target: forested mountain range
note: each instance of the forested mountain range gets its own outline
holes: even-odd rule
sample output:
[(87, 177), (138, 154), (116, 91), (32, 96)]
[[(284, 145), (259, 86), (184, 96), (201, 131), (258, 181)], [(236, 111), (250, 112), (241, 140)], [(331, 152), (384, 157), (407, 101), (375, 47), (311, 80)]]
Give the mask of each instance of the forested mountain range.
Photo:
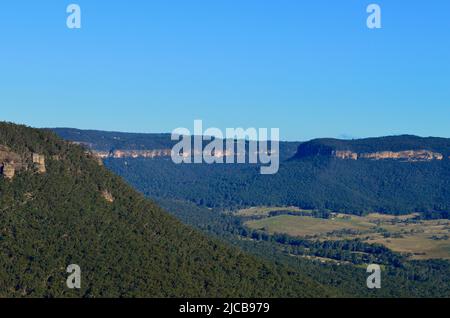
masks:
[[(417, 212), (431, 218), (448, 218), (450, 209), (450, 139), (440, 138), (427, 138), (406, 135), (398, 136), (352, 140), (320, 139), (302, 143), (281, 143), (280, 150), (282, 162), (278, 173), (272, 176), (259, 175), (259, 166), (250, 164), (228, 165), (210, 165), (206, 164), (184, 165), (175, 165), (168, 157), (144, 158), (106, 158), (105, 164), (145, 194), (152, 197), (171, 198), (191, 201), (203, 206), (227, 209), (263, 205), (274, 206), (278, 205), (297, 206), (302, 208), (323, 209), (347, 213), (360, 214), (371, 212), (379, 212), (391, 214), (405, 214)], [(166, 139), (164, 146), (169, 147), (169, 135), (138, 134), (136, 139), (134, 134), (126, 134), (57, 129), (59, 135), (72, 141), (88, 143), (93, 150), (103, 150), (116, 147), (124, 149), (131, 149), (139, 144), (143, 147), (162, 147), (161, 140)]]
[[(272, 176), (261, 176), (257, 165), (244, 164), (228, 165), (174, 165), (169, 157), (141, 158), (124, 157), (120, 158), (108, 157), (103, 160), (106, 167), (122, 176), (136, 188), (147, 196), (155, 199), (172, 214), (185, 223), (256, 256), (291, 267), (306, 274), (315, 281), (337, 289), (345, 295), (355, 297), (381, 296), (385, 297), (414, 296), (444, 296), (449, 294), (448, 260), (412, 261), (379, 245), (374, 246), (358, 241), (314, 242), (284, 235), (272, 235), (250, 230), (242, 224), (242, 220), (224, 212), (242, 207), (268, 205), (292, 205), (326, 211), (339, 210), (348, 213), (362, 214), (374, 211), (399, 214), (412, 212), (419, 198), (432, 207), (429, 214), (422, 211), (422, 217), (446, 217), (446, 211), (432, 208), (439, 202), (448, 202), (445, 195), (441, 201), (432, 199), (425, 193), (418, 197), (416, 193), (406, 194), (416, 180), (425, 179), (431, 174), (433, 182), (448, 182), (448, 166), (446, 160), (441, 160), (379, 159), (371, 158), (362, 160), (336, 156), (337, 151), (353, 151), (357, 153), (430, 149), (434, 152), (443, 151), (439, 148), (429, 148), (422, 144), (418, 146), (367, 148), (352, 148), (327, 144), (328, 152), (318, 152), (303, 153), (302, 148), (309, 143), (287, 143), (290, 149), (284, 154), (279, 173)], [(364, 283), (366, 275), (365, 269), (358, 265), (367, 257), (384, 264), (387, 277), (383, 290), (375, 292), (368, 290)], [(324, 263), (291, 256), (304, 248), (316, 255), (323, 255), (344, 262), (339, 265)], [(83, 137), (83, 131), (77, 130), (77, 138), (70, 139), (75, 142), (90, 143), (95, 152), (95, 138)], [(431, 192), (437, 190), (425, 182), (419, 185)], [(406, 179), (406, 190), (401, 190), (399, 176)], [(382, 192), (374, 193), (370, 187), (382, 189), (387, 186), (391, 187)], [(120, 134), (114, 133), (110, 137), (113, 143)], [(121, 148), (131, 150), (134, 148), (122, 143)], [(391, 138), (398, 143), (404, 136)], [(350, 260), (356, 265), (346, 264), (346, 259)], [(94, 136), (101, 136), (103, 132), (95, 132)], [(145, 137), (151, 140), (152, 134)]]
[[(305, 274), (283, 265), (277, 265), (246, 254), (235, 248), (231, 248), (212, 238), (208, 238), (196, 230), (183, 224), (130, 187), (122, 180), (104, 167), (82, 147), (62, 140), (50, 131), (33, 129), (8, 123), (0, 123), (0, 143), (2, 147), (2, 166), (13, 167), (15, 174), (6, 176), (1, 170), (0, 184), (0, 297), (282, 297), (335, 296), (339, 294), (338, 289), (315, 282)], [(81, 289), (69, 289), (66, 285), (66, 267), (71, 264), (80, 265), (82, 273)]]
[[(61, 138), (81, 144), (104, 157), (122, 157), (113, 154), (118, 153), (124, 153), (124, 157), (135, 155), (138, 157), (146, 157), (146, 153), (150, 153), (150, 157), (169, 157), (171, 148), (179, 141), (171, 141), (171, 134), (166, 133), (156, 134), (136, 133), (110, 132), (94, 130), (82, 130), (70, 128), (53, 128), (51, 130), (57, 133)], [(295, 155), (300, 142), (286, 142), (282, 141), (279, 145), (280, 149), (280, 158), (285, 161)], [(204, 145), (209, 142), (204, 141)], [(155, 155), (151, 155), (152, 151)]]
[(370, 153), (387, 151), (394, 152), (413, 150), (427, 150), (443, 154), (446, 157), (450, 156), (450, 138), (425, 137), (427, 138), (410, 135), (401, 135), (399, 136), (392, 136), (349, 140), (331, 139), (316, 139), (302, 144), (298, 151), (297, 157), (308, 154), (313, 155), (321, 153), (328, 154), (334, 150), (346, 151), (350, 151), (358, 153)]

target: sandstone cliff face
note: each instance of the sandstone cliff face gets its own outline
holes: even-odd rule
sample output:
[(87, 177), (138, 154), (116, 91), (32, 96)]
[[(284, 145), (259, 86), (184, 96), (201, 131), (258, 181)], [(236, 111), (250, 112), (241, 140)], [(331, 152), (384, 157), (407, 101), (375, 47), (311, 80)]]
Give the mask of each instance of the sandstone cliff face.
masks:
[(8, 179), (12, 179), (15, 175), (16, 171), (22, 169), (23, 166), (22, 159), (19, 155), (11, 151), (8, 147), (1, 145), (0, 146), (0, 173), (4, 178)]
[(439, 160), (443, 160), (443, 156), (442, 154), (426, 150), (408, 150), (406, 151), (394, 152), (388, 151), (372, 153), (361, 154), (361, 158), (373, 159), (377, 160), (388, 159), (395, 159), (411, 161), (424, 161)]
[(100, 151), (93, 151), (93, 154), (99, 158), (137, 158), (146, 158), (167, 157), (171, 157), (171, 149), (156, 149), (154, 150), (115, 150), (110, 152)]
[(32, 160), (35, 167), (39, 173), (45, 173), (46, 171), (45, 161), (45, 157), (46, 156), (34, 153), (32, 155)]
[[(92, 154), (96, 157), (101, 159), (110, 158), (118, 159), (129, 158), (150, 158), (150, 159), (162, 157), (171, 157), (171, 149), (156, 149), (152, 150), (116, 150), (108, 152), (104, 151), (92, 151)], [(211, 155), (218, 158), (232, 156), (232, 152), (227, 150), (222, 151), (213, 151)], [(201, 152), (195, 151), (190, 152), (192, 153), (184, 153), (183, 156), (188, 157), (195, 155), (201, 155)], [(268, 151), (267, 153), (271, 154), (276, 153)], [(255, 154), (259, 155), (261, 152), (256, 152)]]
[(35, 168), (38, 173), (46, 173), (45, 156), (39, 154), (33, 153), (29, 153), (20, 155), (12, 151), (6, 146), (0, 144), (0, 175), (7, 179), (13, 179), (17, 172), (29, 170), (31, 168)]
[(346, 160), (347, 159), (356, 160), (360, 159), (381, 160), (390, 159), (408, 161), (416, 162), (418, 161), (422, 161), (443, 160), (444, 156), (442, 154), (434, 152), (427, 150), (407, 150), (405, 151), (394, 152), (390, 151), (385, 151), (369, 153), (357, 153), (349, 151), (333, 151), (332, 155), (337, 158)]
[(342, 159), (346, 159), (357, 160), (358, 158), (358, 154), (350, 151), (333, 151), (333, 155), (337, 158)]
[(4, 176), (4, 178), (9, 179), (13, 179), (15, 175), (15, 168), (12, 164), (6, 163), (2, 164), (0, 164), (0, 174)]
[(13, 152), (7, 147), (3, 145), (0, 145), (0, 162), (8, 162), (12, 163), (21, 164), (22, 160), (21, 156)]

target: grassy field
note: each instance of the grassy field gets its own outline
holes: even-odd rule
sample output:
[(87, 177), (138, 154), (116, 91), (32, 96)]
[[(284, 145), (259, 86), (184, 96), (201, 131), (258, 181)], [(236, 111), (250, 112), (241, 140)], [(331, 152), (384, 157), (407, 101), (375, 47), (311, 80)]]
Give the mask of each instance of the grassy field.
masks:
[[(271, 217), (267, 217), (272, 210), (281, 211), (283, 208), (269, 208), (265, 207), (260, 209), (256, 208), (248, 209), (244, 212), (240, 211), (237, 215), (244, 216), (267, 216), (261, 219), (250, 220), (245, 223), (251, 229), (261, 230), (271, 233), (284, 233), (295, 236), (318, 240), (338, 240), (359, 238), (369, 243), (380, 243), (397, 252), (411, 253), (411, 259), (426, 259), (437, 258), (450, 259), (450, 220), (441, 220), (421, 221), (413, 220), (414, 214), (398, 217), (379, 214), (371, 214), (362, 217), (337, 214), (331, 219), (323, 219), (306, 216), (282, 215)], [(293, 211), (292, 208), (284, 208), (288, 211)]]
[(243, 209), (238, 211), (234, 213), (236, 216), (246, 217), (257, 216), (268, 216), (271, 211), (287, 211), (300, 212), (304, 211), (307, 212), (307, 210), (303, 210), (296, 207), (281, 207), (277, 208), (271, 207), (250, 207), (252, 208)]
[(332, 220), (321, 219), (305, 216), (280, 215), (278, 216), (256, 220), (246, 222), (246, 225), (253, 229), (259, 229), (264, 230), (270, 233), (286, 233), (293, 236), (313, 236), (325, 234), (330, 232), (348, 229), (363, 231), (368, 231), (374, 225), (364, 222), (360, 222), (356, 220), (336, 219)]

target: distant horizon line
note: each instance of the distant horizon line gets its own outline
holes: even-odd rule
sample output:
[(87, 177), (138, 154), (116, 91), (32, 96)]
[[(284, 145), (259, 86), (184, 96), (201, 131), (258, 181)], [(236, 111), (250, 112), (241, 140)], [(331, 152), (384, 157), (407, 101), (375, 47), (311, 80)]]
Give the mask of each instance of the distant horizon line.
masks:
[[(280, 142), (304, 142), (312, 140), (323, 139), (332, 139), (346, 141), (358, 140), (371, 139), (393, 137), (407, 137), (405, 136), (423, 138), (429, 138), (450, 139), (450, 137), (434, 136), (426, 136), (418, 135), (407, 133), (402, 134), (384, 135), (375, 136), (359, 137), (350, 138), (330, 137), (318, 137), (306, 140), (293, 139), (291, 140), (280, 140)], [(91, 129), (86, 129), (70, 127), (43, 127), (39, 129), (58, 130), (72, 130), (94, 132), (101, 132), (111, 134), (123, 134), (146, 135), (166, 135), (170, 136), (172, 134), (169, 132), (143, 132), (123, 131), (113, 130)]]
[[(22, 125), (28, 127), (37, 129), (52, 130), (72, 130), (88, 132), (99, 132), (111, 134), (123, 134), (146, 135), (171, 135), (171, 132), (146, 132), (126, 131), (114, 130), (91, 128), (80, 128), (59, 126), (55, 127), (38, 127), (30, 125), (18, 123), (10, 121), (4, 120), (0, 120), (0, 123), (8, 123), (18, 125)], [(407, 133), (401, 133), (397, 134), (393, 134), (373, 136), (355, 137), (350, 137), (346, 138), (337, 136), (335, 137), (316, 137), (308, 139), (303, 140), (299, 139), (283, 139), (279, 142), (305, 142), (313, 140), (324, 139), (330, 139), (346, 141), (359, 140), (380, 138), (409, 136), (413, 137), (424, 138), (424, 139), (429, 138), (450, 139), (450, 137), (436, 136), (430, 135), (426, 136), (422, 135)], [(344, 136), (347, 134), (340, 134)]]

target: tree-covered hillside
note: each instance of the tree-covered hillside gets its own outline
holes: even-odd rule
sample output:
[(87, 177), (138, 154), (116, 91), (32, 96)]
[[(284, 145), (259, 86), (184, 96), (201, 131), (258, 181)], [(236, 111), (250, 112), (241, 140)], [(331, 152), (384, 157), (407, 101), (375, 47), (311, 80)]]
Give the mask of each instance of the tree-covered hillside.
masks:
[[(151, 197), (187, 200), (203, 206), (227, 209), (263, 205), (292, 205), (304, 208), (326, 209), (348, 213), (361, 214), (368, 212), (381, 212), (391, 214), (400, 214), (419, 212), (430, 217), (448, 218), (450, 209), (450, 139), (440, 138), (423, 138), (415, 136), (398, 136), (352, 140), (318, 139), (303, 143), (284, 143), (280, 144), (281, 160), (279, 172), (274, 175), (260, 175), (259, 166), (250, 164), (227, 165), (189, 164), (176, 165), (168, 158), (137, 158), (105, 159), (106, 166), (123, 177), (143, 193)], [(142, 134), (134, 135), (77, 130), (57, 129), (57, 133), (70, 140), (88, 142), (94, 150), (100, 150), (105, 140), (109, 140), (109, 146), (119, 141), (124, 149), (130, 149), (139, 144), (150, 145), (160, 139), (160, 135)], [(334, 150), (349, 151), (360, 153), (370, 153), (387, 151), (426, 150), (444, 155), (442, 160), (419, 161), (391, 160), (344, 160), (336, 158), (331, 155)]]
[[(364, 243), (360, 240), (348, 240), (344, 238), (333, 241), (320, 241), (295, 237), (279, 234), (270, 234), (259, 231), (253, 231), (244, 224), (243, 219), (232, 214), (226, 213), (197, 206), (189, 202), (167, 199), (160, 199), (158, 203), (186, 224), (191, 225), (214, 237), (218, 237), (228, 243), (238, 247), (244, 251), (275, 262), (287, 265), (307, 274), (313, 280), (339, 289), (340, 293), (347, 297), (450, 297), (450, 261), (434, 259), (423, 261), (412, 261), (403, 255), (392, 251), (381, 245)], [(367, 276), (365, 264), (369, 263), (383, 264), (382, 281), (382, 288), (378, 290), (369, 290), (365, 284)], [(305, 254), (328, 258), (329, 262), (304, 258)]]
[(65, 140), (76, 141), (88, 145), (94, 149), (101, 151), (108, 151), (116, 149), (132, 150), (151, 149), (161, 149), (170, 148), (176, 143), (171, 140), (171, 134), (149, 134), (133, 133), (111, 132), (92, 130), (81, 130), (69, 128), (54, 128), (52, 130)]
[(444, 138), (429, 137), (425, 138), (411, 135), (402, 135), (400, 136), (391, 136), (374, 138), (370, 138), (350, 140), (343, 140), (327, 138), (313, 140), (301, 144), (295, 157), (296, 158), (300, 158), (309, 155), (329, 155), (334, 150), (338, 150), (351, 151), (359, 153), (364, 153), (386, 151), (393, 151), (391, 152), (410, 150), (428, 150), (438, 152), (442, 154), (446, 157), (450, 156), (450, 139)]
[(257, 167), (253, 165), (214, 165), (200, 164), (176, 165), (169, 159), (105, 159), (106, 166), (129, 181), (135, 187), (150, 197), (172, 198), (190, 201), (203, 206), (221, 208), (225, 210), (245, 207), (266, 205), (271, 206), (296, 206), (309, 209), (325, 209), (347, 213), (362, 214), (369, 212), (380, 212), (390, 214), (407, 214), (413, 212), (433, 212), (437, 216), (447, 219), (450, 208), (450, 161), (434, 162), (398, 162), (394, 161), (344, 160), (322, 157), (312, 157), (299, 160), (282, 162), (278, 174), (268, 176), (260, 175)]
[[(119, 178), (103, 167), (80, 147), (65, 142), (49, 131), (38, 130), (12, 124), (0, 123), (0, 144), (7, 146), (10, 151), (22, 156), (30, 152), (38, 152), (46, 157), (46, 173), (38, 173), (32, 169), (20, 171), (10, 180), (0, 177), (0, 297), (219, 297), (278, 297), (335, 296), (337, 290), (314, 282), (305, 275), (284, 266), (276, 266), (223, 245), (218, 241), (207, 238), (192, 228), (184, 225), (132, 189)], [(71, 264), (80, 265), (82, 272), (82, 286), (79, 291), (66, 288), (66, 267)]]
[[(340, 160), (326, 156), (309, 156), (296, 160), (284, 160), (277, 175), (263, 176), (259, 174), (259, 167), (254, 165), (210, 165), (204, 164), (176, 165), (168, 158), (147, 159), (143, 158), (105, 159), (106, 166), (126, 179), (137, 189), (150, 197), (155, 198), (172, 214), (185, 223), (197, 228), (211, 236), (225, 241), (247, 252), (294, 269), (309, 276), (312, 280), (339, 290), (340, 295), (356, 297), (447, 297), (449, 293), (448, 260), (409, 261), (405, 256), (393, 252), (382, 246), (373, 246), (357, 240), (352, 241), (320, 242), (278, 234), (269, 235), (263, 231), (253, 231), (243, 225), (242, 219), (221, 212), (240, 207), (267, 205), (294, 205), (320, 209), (325, 208), (324, 213), (332, 209), (359, 214), (368, 211), (379, 211), (389, 213), (407, 213), (416, 207), (418, 202), (437, 204), (446, 200), (445, 194), (440, 201), (430, 196), (430, 191), (442, 191), (443, 184), (448, 181), (448, 167), (439, 162), (408, 162), (360, 160)], [(366, 272), (363, 264), (369, 261), (384, 263), (384, 287), (376, 292), (368, 290), (365, 285)], [(308, 255), (333, 259), (341, 264), (325, 264), (302, 257)], [(417, 187), (416, 192), (409, 193), (412, 184)], [(434, 217), (445, 217), (444, 212), (438, 212)], [(404, 188), (398, 186), (405, 183)]]
[[(93, 130), (82, 130), (70, 128), (54, 128), (50, 129), (59, 135), (63, 139), (80, 143), (85, 145), (91, 149), (98, 151), (131, 150), (151, 150), (170, 149), (179, 141), (171, 141), (171, 134), (156, 134), (113, 132)], [(286, 160), (292, 157), (296, 152), (300, 142), (281, 142), (279, 143), (281, 159)], [(210, 141), (204, 141), (205, 146)]]

